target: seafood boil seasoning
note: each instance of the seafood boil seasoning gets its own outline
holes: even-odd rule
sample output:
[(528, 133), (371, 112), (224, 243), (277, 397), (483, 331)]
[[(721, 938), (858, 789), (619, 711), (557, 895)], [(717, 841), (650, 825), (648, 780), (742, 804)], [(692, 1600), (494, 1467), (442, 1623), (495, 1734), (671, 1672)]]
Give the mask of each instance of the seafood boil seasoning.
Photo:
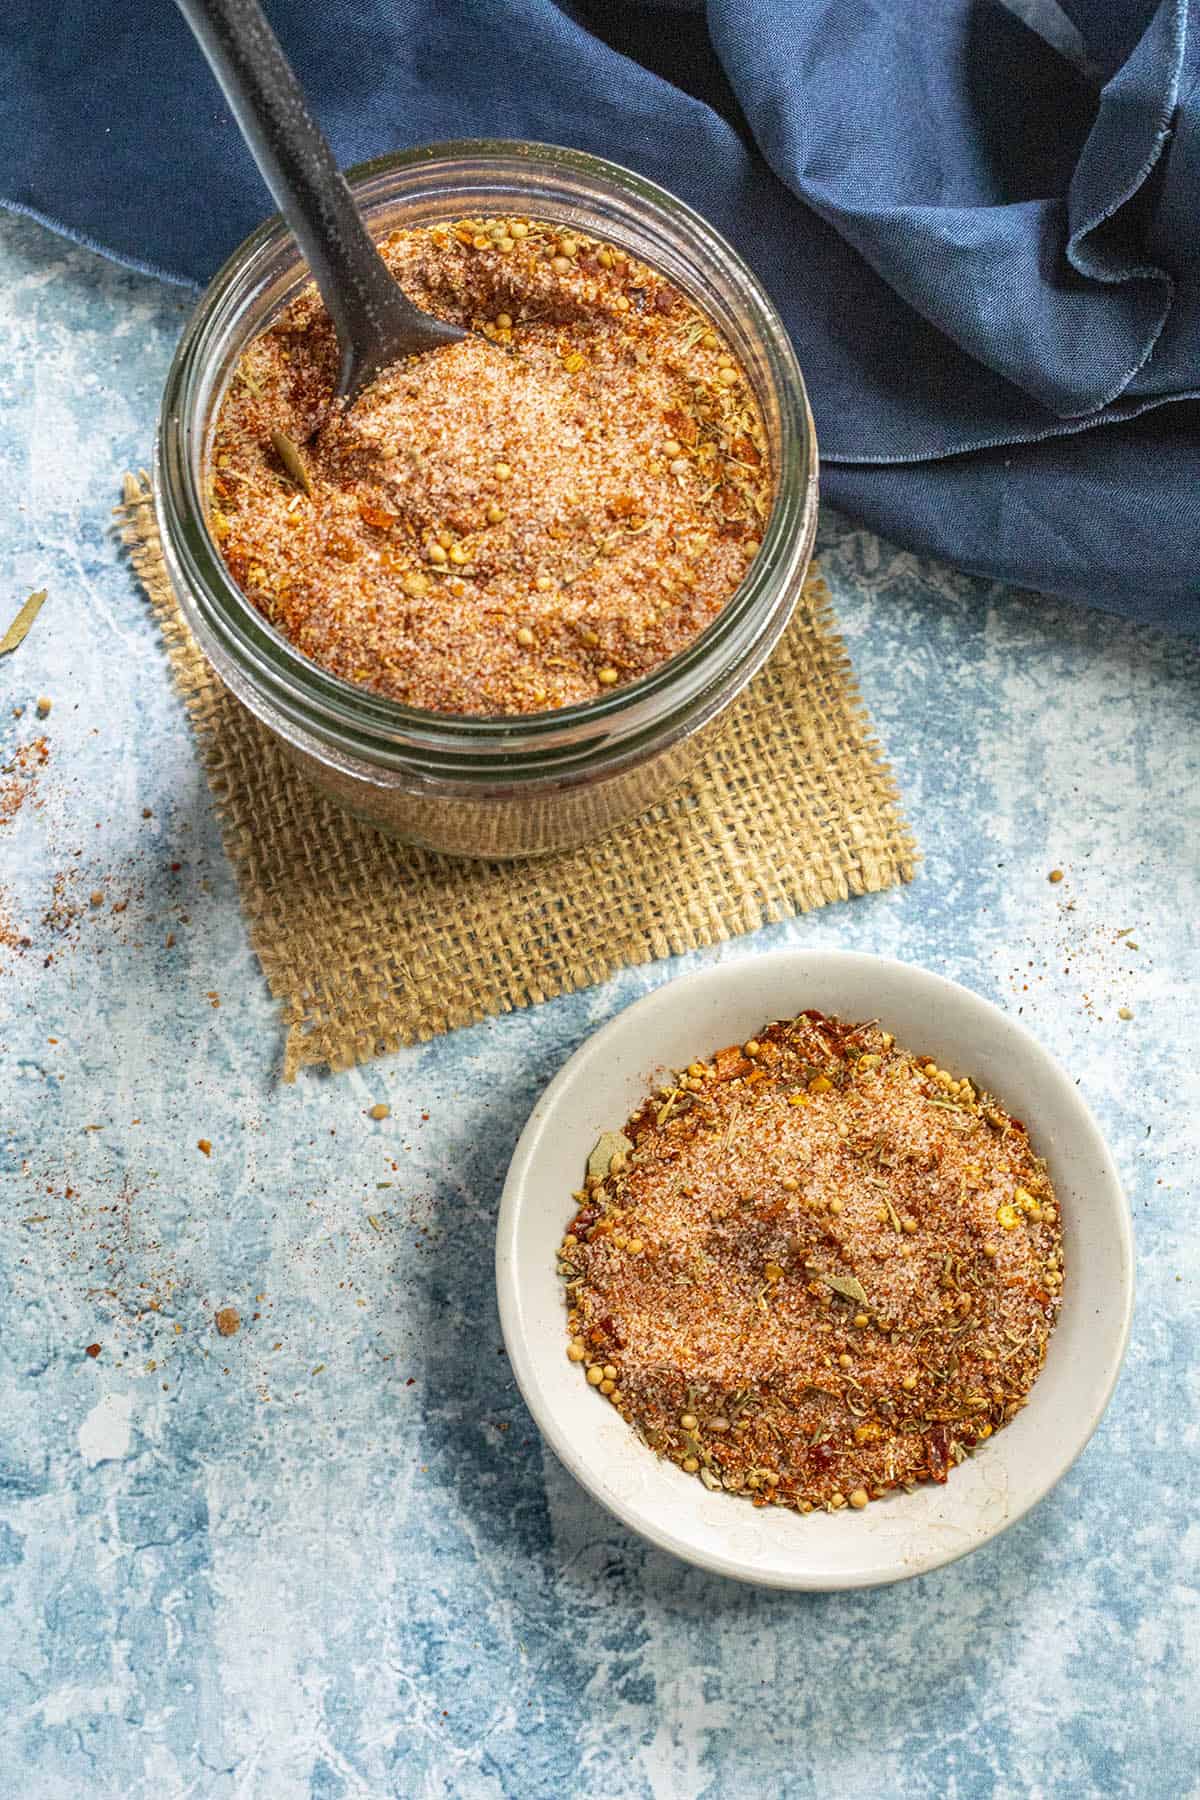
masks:
[(346, 410), (332, 400), (338, 357), (332, 324), (312, 286), (246, 349), (220, 409), (210, 455), (210, 527), (234, 579), (253, 603), (297, 648), (335, 674), (410, 705), (452, 714), (525, 714), (588, 700), (657, 667), (703, 632), (738, 587), (757, 551), (774, 492), (761, 415), (746, 375), (715, 325), (669, 279), (615, 247), (534, 219), (503, 217), (395, 231), (379, 246), (388, 267), (418, 306), (471, 329), (466, 340), (414, 356), (388, 370)]
[(952, 1467), (1020, 1410), (1043, 1364), (1064, 1281), (1060, 1213), (1049, 1178), (1022, 1125), (970, 1082), (898, 1046), (876, 1023), (851, 1025), (812, 1011), (765, 1028), (757, 1039), (694, 1063), (596, 1146), (559, 1254), (568, 1308), (568, 1356), (654, 1450), (712, 1487), (800, 1510), (862, 1508), (897, 1487), (946, 1479)]

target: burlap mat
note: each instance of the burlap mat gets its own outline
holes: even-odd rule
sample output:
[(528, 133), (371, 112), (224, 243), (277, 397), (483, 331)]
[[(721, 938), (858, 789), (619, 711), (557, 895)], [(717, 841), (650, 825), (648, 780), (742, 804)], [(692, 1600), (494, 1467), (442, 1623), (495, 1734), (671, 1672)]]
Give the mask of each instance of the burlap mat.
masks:
[(736, 705), (725, 733), (689, 782), (630, 826), (577, 852), (518, 863), (465, 863), (401, 845), (352, 820), (298, 775), (272, 738), (218, 682), (181, 619), (163, 562), (147, 477), (125, 477), (122, 535), (160, 623), (174, 676), (192, 720), (258, 958), (286, 1019), (285, 1080), (315, 1064), (341, 1070), (412, 1041), (601, 981), (619, 968), (709, 945), (801, 911), (911, 879), (916, 851), (834, 625), (828, 590), (815, 570), (778, 651)]

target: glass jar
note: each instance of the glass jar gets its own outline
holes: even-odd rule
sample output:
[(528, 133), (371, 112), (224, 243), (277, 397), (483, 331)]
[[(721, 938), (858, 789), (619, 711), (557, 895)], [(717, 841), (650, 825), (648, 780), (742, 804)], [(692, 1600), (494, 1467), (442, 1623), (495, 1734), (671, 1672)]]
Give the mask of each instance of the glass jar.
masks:
[(205, 524), (206, 460), (220, 400), (245, 346), (296, 294), (308, 277), (291, 235), (277, 217), (249, 236), (213, 280), (188, 324), (167, 377), (156, 447), (155, 497), (166, 563), (186, 621), (225, 686), (272, 732), (299, 768), (354, 815), (409, 842), (452, 855), (507, 858), (552, 852), (592, 839), (663, 798), (702, 756), (734, 700), (775, 646), (798, 597), (811, 553), (817, 514), (817, 449), (804, 384), (783, 325), (754, 276), (710, 224), (664, 190), (617, 165), (571, 150), (528, 143), (481, 140), (431, 146), (387, 156), (351, 171), (348, 178), (372, 232), (507, 211), (542, 218), (610, 241), (665, 273), (715, 319), (744, 365), (761, 406), (778, 486), (759, 555), (717, 618), (684, 650), (644, 676), (588, 701), (543, 714), (481, 717), (424, 712), (345, 682), (302, 655), (260, 615), (235, 585)]

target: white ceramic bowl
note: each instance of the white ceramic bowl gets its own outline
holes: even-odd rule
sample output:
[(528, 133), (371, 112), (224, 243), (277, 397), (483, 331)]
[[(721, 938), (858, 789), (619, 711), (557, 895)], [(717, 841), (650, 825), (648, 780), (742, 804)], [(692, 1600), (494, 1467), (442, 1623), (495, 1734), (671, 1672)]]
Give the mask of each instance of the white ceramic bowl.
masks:
[[(983, 1545), (1040, 1500), (1081, 1453), (1111, 1397), (1126, 1344), (1133, 1298), (1133, 1248), (1128, 1213), (1110, 1152), (1071, 1078), (1018, 1022), (975, 994), (933, 973), (883, 957), (837, 951), (797, 950), (729, 961), (663, 986), (613, 1018), (573, 1055), (536, 1104), (512, 1159), (499, 1213), (496, 1267), (500, 1315), (507, 1350), (525, 1401), (549, 1446), (590, 1493), (627, 1525), (657, 1545), (709, 1571), (776, 1588), (830, 1590), (886, 1583), (923, 1573)], [(785, 1509), (755, 1509), (742, 1499), (711, 1491), (647, 1449), (566, 1358), (565, 1315), (555, 1256), (589, 1152), (602, 1129), (620, 1129), (653, 1078), (728, 1043), (743, 1041), (766, 1022), (810, 1007), (851, 1020), (876, 1018), (904, 1044), (972, 1076), (1028, 1126), (1033, 1146), (1045, 1157), (1063, 1209), (1066, 1277), (1063, 1302), (1042, 1373), (1024, 1410), (939, 1485), (895, 1494), (859, 1513), (798, 1515)]]

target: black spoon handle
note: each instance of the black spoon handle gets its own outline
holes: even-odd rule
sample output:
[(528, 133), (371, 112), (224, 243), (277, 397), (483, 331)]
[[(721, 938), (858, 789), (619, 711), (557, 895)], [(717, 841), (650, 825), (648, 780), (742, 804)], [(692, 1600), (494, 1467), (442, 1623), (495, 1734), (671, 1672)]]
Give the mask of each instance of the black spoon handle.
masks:
[(440, 325), (406, 299), (380, 258), (329, 145), (309, 111), (302, 88), (256, 0), (177, 0), (215, 75), (244, 138), (315, 279), (334, 324), (342, 354), (337, 393), (350, 398), (407, 347), (415, 350), (464, 336), (457, 327)]

